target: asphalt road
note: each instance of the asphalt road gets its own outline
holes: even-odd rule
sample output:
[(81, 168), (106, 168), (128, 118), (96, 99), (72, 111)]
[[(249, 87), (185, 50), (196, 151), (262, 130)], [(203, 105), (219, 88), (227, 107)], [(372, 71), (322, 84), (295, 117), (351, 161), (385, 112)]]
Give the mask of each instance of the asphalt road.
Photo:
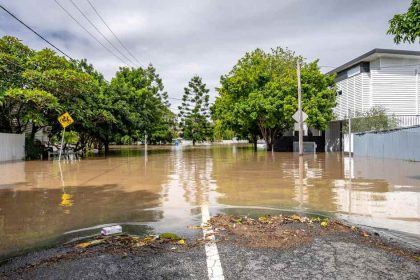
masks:
[[(390, 251), (367, 244), (345, 235), (327, 235), (316, 238), (309, 243), (295, 248), (287, 249), (252, 248), (233, 240), (216, 242), (224, 279), (382, 279), (420, 279), (420, 262), (411, 257), (403, 256)], [(30, 253), (10, 260), (0, 266), (0, 278), (9, 279), (163, 279), (209, 279), (205, 244), (186, 246), (167, 244), (158, 248), (143, 248), (137, 252), (115, 253), (101, 250), (101, 246), (89, 249), (85, 255), (74, 255), (70, 258), (59, 258), (67, 253), (74, 253), (74, 244)]]

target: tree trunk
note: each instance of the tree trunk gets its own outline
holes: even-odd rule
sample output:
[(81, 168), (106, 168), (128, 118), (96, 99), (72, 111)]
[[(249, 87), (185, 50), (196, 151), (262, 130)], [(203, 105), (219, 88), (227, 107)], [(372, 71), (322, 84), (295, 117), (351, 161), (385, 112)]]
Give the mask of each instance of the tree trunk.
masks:
[(30, 137), (30, 139), (33, 143), (35, 139), (35, 135), (37, 131), (38, 130), (36, 126), (32, 124), (32, 127)]
[(110, 141), (106, 140), (104, 142), (105, 153), (105, 157), (108, 155), (109, 151), (109, 142)]
[(267, 151), (272, 151), (273, 146), (272, 148), (272, 142), (267, 140), (266, 139)]
[(253, 147), (254, 151), (257, 151), (257, 142), (258, 138), (256, 134), (253, 134), (252, 137)]
[(193, 138), (193, 146), (195, 146), (195, 140)]

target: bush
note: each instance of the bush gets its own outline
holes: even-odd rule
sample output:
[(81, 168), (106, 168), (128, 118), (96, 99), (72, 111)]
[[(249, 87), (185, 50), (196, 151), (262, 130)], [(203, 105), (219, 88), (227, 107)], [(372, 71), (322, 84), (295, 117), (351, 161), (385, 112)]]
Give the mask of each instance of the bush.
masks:
[[(365, 112), (364, 113), (356, 112), (355, 117), (351, 119), (351, 128), (352, 132), (357, 132), (374, 131), (385, 130), (389, 129), (396, 128), (398, 124), (398, 121), (395, 116), (390, 116), (386, 114), (386, 109), (382, 107), (376, 106)], [(346, 123), (343, 128), (345, 133), (348, 131), (348, 124)]]
[(133, 141), (131, 137), (127, 135), (124, 136), (120, 138), (122, 139), (120, 140), (122, 144), (127, 145), (133, 144), (132, 143)]

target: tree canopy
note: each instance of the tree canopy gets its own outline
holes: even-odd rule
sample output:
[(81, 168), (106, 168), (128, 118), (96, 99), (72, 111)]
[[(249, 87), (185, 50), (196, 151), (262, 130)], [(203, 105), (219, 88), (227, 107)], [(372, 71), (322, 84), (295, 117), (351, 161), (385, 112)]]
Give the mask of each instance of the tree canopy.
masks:
[(319, 129), (324, 129), (333, 116), (332, 109), (335, 105), (335, 97), (334, 76), (321, 74), (316, 61), (309, 63), (304, 62), (302, 58), (297, 56), (289, 49), (276, 48), (267, 53), (260, 49), (245, 54), (227, 75), (221, 76), (221, 86), (218, 90), (219, 94), (212, 109), (213, 119), (221, 121), (225, 126), (242, 135), (252, 135), (255, 141), (256, 135), (261, 135), (267, 143), (267, 148), (271, 149), (274, 139), (280, 134), (293, 127), (292, 115), (297, 111), (297, 78), (296, 69), (297, 61), (301, 61), (302, 67), (301, 73), (303, 109), (308, 115), (307, 122), (309, 126)]
[(73, 139), (77, 139), (76, 148), (83, 150), (92, 145), (100, 148), (104, 146), (106, 150), (109, 143), (113, 141), (119, 142), (123, 135), (133, 140), (141, 140), (147, 132), (151, 142), (167, 142), (172, 140), (175, 124), (175, 116), (169, 109), (168, 95), (164, 89), (163, 83), (154, 67), (150, 65), (146, 68), (120, 68), (110, 83), (104, 79), (103, 75), (84, 59), (76, 61), (70, 61), (49, 49), (33, 50), (23, 44), (16, 37), (5, 36), (0, 39), (0, 132), (21, 133), (30, 131), (29, 136), (33, 142), (35, 133), (45, 126), (51, 127), (51, 136), (57, 135), (62, 130), (56, 118), (64, 112), (69, 112), (76, 122), (69, 127)]
[(204, 141), (209, 139), (212, 135), (211, 126), (209, 120), (210, 115), (209, 102), (209, 91), (206, 86), (202, 81), (201, 77), (195, 75), (190, 81), (187, 87), (184, 88), (184, 94), (182, 100), (182, 104), (179, 108), (179, 126), (181, 130), (182, 137), (185, 139), (192, 140), (194, 146), (197, 141)]
[(420, 41), (420, 0), (412, 0), (412, 1), (406, 13), (394, 15), (394, 16), (389, 22), (389, 28), (387, 34), (394, 35), (394, 42), (397, 44), (408, 42), (409, 43), (414, 43), (418, 40)]

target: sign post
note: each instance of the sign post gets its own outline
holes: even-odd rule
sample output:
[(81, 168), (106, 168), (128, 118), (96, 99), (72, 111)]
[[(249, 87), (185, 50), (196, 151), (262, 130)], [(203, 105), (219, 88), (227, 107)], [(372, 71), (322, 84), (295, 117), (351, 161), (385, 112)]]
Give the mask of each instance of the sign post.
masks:
[(71, 125), (74, 121), (67, 111), (65, 113), (58, 117), (58, 121), (59, 121), (63, 128), (61, 143), (60, 151), (59, 152), (59, 157), (58, 159), (60, 162), (63, 149), (64, 141), (65, 130), (67, 126)]
[(297, 61), (297, 70), (298, 90), (298, 112), (299, 118), (298, 116), (299, 122), (299, 156), (303, 156), (303, 119), (301, 99), (301, 76), (300, 61)]

